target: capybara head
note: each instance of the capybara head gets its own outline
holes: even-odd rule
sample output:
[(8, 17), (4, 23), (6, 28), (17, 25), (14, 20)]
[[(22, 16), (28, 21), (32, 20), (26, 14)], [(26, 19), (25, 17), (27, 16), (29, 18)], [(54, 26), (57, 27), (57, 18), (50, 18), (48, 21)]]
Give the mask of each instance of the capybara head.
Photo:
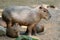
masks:
[(15, 30), (11, 28), (8, 28), (6, 31), (6, 35), (9, 37), (14, 38), (18, 37), (18, 32)]
[(39, 15), (40, 13), (41, 18), (46, 19), (46, 20), (51, 18), (51, 14), (49, 13), (48, 9), (47, 9), (40, 5), (40, 6), (37, 7), (38, 11)]
[(6, 35), (9, 37), (14, 38), (18, 37), (19, 33), (19, 29), (17, 25), (15, 23), (14, 26), (6, 29)]
[(45, 8), (41, 6), (41, 7), (38, 8), (41, 10), (41, 14), (42, 18), (46, 19), (50, 19), (51, 17), (51, 16), (48, 10)]

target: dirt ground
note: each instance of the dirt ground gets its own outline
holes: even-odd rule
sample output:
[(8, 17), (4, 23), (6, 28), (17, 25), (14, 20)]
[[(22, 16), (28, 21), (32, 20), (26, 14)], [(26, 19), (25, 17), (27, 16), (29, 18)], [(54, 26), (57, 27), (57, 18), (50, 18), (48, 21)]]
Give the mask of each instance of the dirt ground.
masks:
[[(52, 16), (50, 20), (47, 21), (43, 20), (42, 20), (41, 24), (45, 25), (44, 26), (44, 32), (40, 33), (36, 36), (32, 36), (38, 38), (40, 39), (38, 40), (60, 40), (60, 10), (56, 10), (52, 9), (50, 11)], [(10, 38), (6, 36), (0, 36), (0, 40), (15, 40), (15, 38)], [(24, 30), (23, 28), (22, 30)]]

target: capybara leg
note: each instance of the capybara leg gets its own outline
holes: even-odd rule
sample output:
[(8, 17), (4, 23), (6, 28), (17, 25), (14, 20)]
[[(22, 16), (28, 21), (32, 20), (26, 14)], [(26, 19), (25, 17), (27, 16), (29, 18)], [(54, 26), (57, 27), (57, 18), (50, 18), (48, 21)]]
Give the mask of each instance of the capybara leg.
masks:
[(29, 26), (28, 29), (28, 35), (31, 36), (32, 30), (32, 26)]
[[(33, 27), (33, 31), (32, 34), (37, 35), (36, 27), (37, 26)], [(34, 33), (33, 34), (33, 32), (34, 32)]]
[(31, 24), (33, 25), (28, 26), (28, 33), (31, 37), (32, 30), (34, 26), (35, 28), (35, 24)]

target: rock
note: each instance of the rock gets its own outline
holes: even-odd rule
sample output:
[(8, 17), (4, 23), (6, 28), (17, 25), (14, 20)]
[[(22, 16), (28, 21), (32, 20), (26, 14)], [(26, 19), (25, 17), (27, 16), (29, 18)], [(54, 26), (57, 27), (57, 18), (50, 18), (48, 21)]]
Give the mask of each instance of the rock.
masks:
[(36, 29), (37, 33), (43, 32), (44, 30), (44, 26), (42, 25), (37, 25)]
[(5, 28), (1, 26), (0, 27), (0, 36), (5, 35), (6, 35), (6, 28)]

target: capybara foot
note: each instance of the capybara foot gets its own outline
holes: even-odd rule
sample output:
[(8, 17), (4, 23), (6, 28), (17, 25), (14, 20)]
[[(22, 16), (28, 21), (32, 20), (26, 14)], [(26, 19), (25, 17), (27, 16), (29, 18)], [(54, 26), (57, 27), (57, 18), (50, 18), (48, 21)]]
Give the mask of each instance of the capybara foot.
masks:
[(39, 34), (34, 34), (36, 36)]

